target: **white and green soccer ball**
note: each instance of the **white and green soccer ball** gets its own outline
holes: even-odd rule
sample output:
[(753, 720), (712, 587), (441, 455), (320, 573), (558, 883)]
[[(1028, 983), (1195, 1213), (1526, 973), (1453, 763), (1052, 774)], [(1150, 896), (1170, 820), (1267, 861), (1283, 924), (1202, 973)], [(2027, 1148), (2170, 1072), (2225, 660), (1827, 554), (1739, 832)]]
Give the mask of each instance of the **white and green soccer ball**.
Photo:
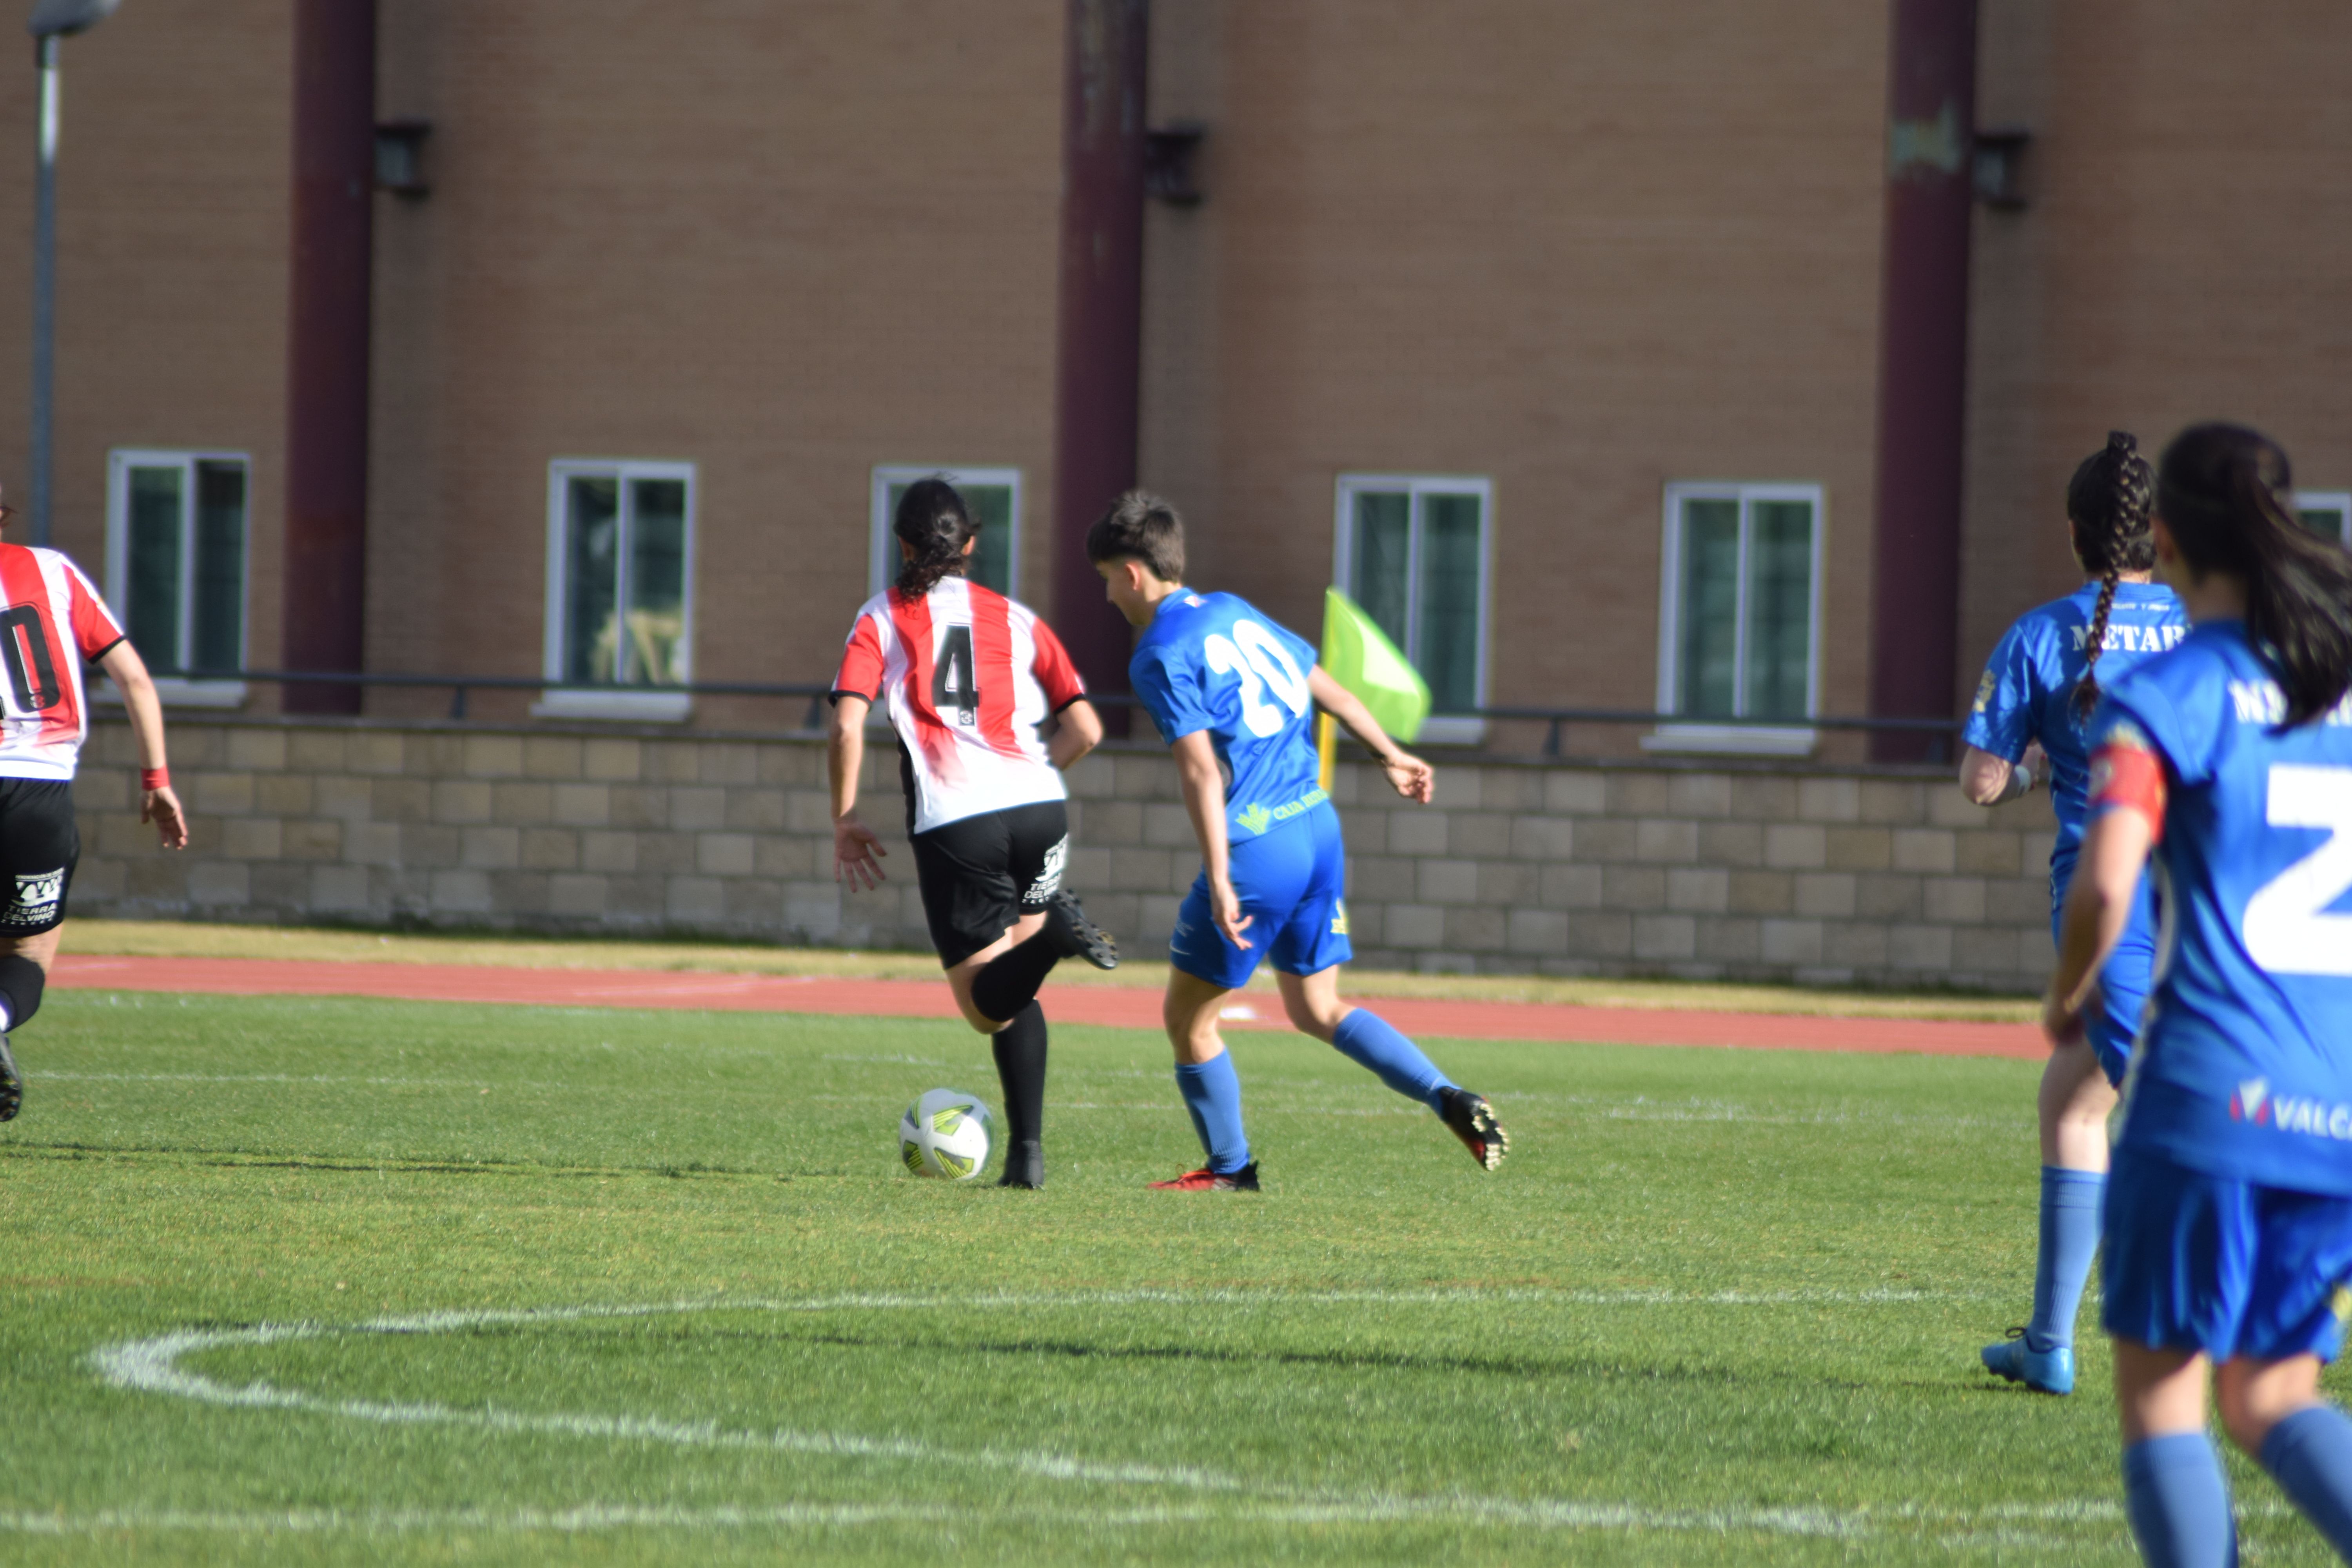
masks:
[(900, 1156), (910, 1173), (919, 1177), (969, 1180), (979, 1174), (986, 1163), (992, 1148), (992, 1118), (986, 1106), (975, 1097), (948, 1089), (937, 1089), (924, 1093), (903, 1116), (899, 1129)]

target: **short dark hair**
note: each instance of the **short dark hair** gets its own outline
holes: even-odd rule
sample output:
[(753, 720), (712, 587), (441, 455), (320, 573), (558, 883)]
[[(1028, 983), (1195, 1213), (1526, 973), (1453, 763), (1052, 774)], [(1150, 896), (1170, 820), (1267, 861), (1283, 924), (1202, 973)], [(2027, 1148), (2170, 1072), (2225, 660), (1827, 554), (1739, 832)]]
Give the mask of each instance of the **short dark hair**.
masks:
[(1162, 498), (1140, 489), (1126, 492), (1090, 527), (1085, 546), (1090, 562), (1097, 563), (1122, 558), (1137, 559), (1164, 583), (1178, 584), (1183, 581), (1186, 561), (1183, 524), (1173, 505)]

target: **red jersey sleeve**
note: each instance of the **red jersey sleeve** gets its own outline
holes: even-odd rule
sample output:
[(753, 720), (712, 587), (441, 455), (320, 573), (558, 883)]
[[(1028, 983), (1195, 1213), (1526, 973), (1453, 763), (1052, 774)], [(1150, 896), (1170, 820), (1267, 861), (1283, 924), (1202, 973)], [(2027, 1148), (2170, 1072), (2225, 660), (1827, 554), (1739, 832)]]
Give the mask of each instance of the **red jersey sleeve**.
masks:
[(80, 570), (68, 562), (68, 620), (75, 643), (84, 659), (94, 661), (125, 639), (126, 635)]
[(1030, 669), (1047, 697), (1050, 710), (1057, 712), (1087, 695), (1086, 684), (1060, 640), (1042, 618), (1034, 621), (1031, 628), (1035, 651)]
[(835, 699), (852, 694), (874, 703), (881, 699), (886, 658), (874, 616), (861, 614), (847, 641), (844, 657), (833, 685), (832, 694)]

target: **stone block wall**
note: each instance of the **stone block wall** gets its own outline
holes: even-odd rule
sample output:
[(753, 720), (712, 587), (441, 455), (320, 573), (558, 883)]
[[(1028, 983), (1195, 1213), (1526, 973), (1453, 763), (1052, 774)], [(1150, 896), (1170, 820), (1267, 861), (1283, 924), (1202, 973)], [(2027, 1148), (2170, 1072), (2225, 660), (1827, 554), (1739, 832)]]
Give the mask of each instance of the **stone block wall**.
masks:
[[(824, 744), (807, 737), (740, 736), (644, 729), (178, 717), (172, 725), (172, 772), (193, 817), (190, 850), (167, 857), (136, 819), (136, 754), (120, 720), (97, 725), (77, 789), (85, 849), (70, 903), (78, 913), (239, 921), (391, 922), (624, 933), (669, 932), (863, 946), (928, 947), (888, 744), (868, 754), (863, 812), (889, 847), (884, 890), (846, 894), (832, 879)], [(1577, 974), (1625, 973), (2028, 991), (2043, 983), (2051, 962), (2045, 871), (2053, 828), (2042, 797), (1988, 811), (1967, 805), (1943, 770), (1824, 770), (1738, 763), (1549, 763), (1441, 760), (1438, 803), (1423, 808), (1397, 800), (1370, 766), (1343, 763), (1337, 784), (1349, 853), (1349, 918), (1360, 961), (1381, 967)], [(1165, 752), (1107, 748), (1073, 771), (1071, 884), (1133, 952), (1160, 949), (1199, 860)]]

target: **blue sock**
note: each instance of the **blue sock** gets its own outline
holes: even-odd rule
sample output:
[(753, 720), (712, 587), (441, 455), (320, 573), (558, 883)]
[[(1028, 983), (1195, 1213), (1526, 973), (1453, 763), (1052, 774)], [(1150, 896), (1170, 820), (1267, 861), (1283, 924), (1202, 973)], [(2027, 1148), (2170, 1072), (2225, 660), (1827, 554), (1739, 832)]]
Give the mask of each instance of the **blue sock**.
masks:
[(2202, 1431), (2149, 1437), (2126, 1448), (2123, 1456), (2126, 1513), (2145, 1563), (2151, 1568), (2232, 1568), (2237, 1561), (2236, 1540), (2228, 1491), (2219, 1457)]
[(2275, 1424), (2261, 1445), (2260, 1462), (2340, 1556), (2352, 1562), (2352, 1419), (2333, 1405), (2317, 1405), (2302, 1409)]
[(1208, 1168), (1220, 1174), (1231, 1174), (1250, 1163), (1250, 1151), (1243, 1127), (1240, 1086), (1228, 1052), (1223, 1052), (1201, 1064), (1178, 1064), (1175, 1068), (1177, 1083), (1208, 1157)]
[(1356, 1008), (1346, 1016), (1336, 1030), (1332, 1044), (1345, 1056), (1377, 1075), (1387, 1087), (1399, 1093), (1423, 1102), (1433, 1111), (1440, 1110), (1439, 1090), (1454, 1087), (1412, 1040), (1369, 1009)]
[(2102, 1173), (2045, 1165), (2041, 1172), (2040, 1233), (2032, 1316), (2027, 1326), (2027, 1347), (2039, 1353), (2073, 1343), (2079, 1306), (2100, 1239), (2101, 1215), (2105, 1176)]

